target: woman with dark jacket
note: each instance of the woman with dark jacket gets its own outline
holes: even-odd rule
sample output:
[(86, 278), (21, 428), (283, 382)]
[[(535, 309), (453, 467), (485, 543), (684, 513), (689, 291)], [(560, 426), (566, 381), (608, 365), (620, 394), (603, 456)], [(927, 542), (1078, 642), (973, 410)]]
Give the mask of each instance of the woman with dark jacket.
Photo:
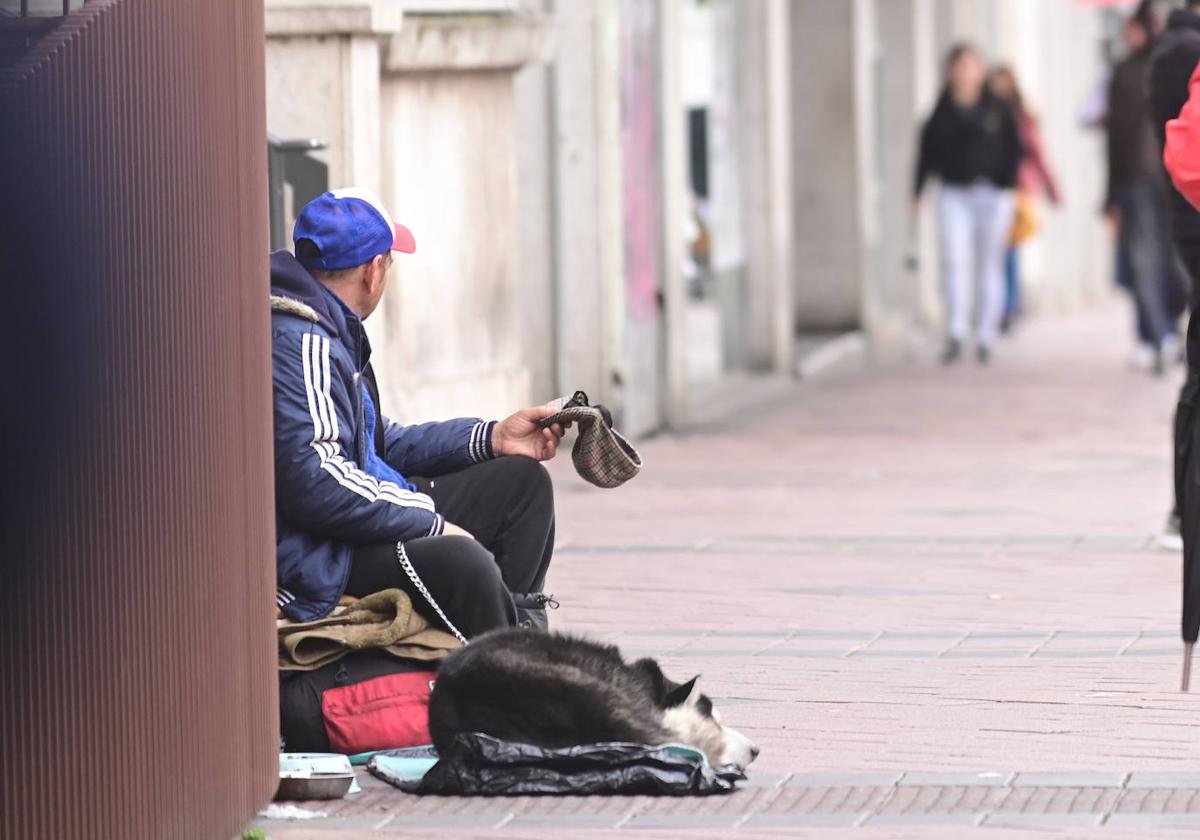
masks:
[(987, 363), (1004, 311), (1004, 260), (1014, 216), (1017, 175), (1022, 153), (1017, 124), (1010, 107), (986, 88), (986, 69), (978, 52), (972, 46), (960, 45), (951, 50), (946, 62), (946, 83), (934, 110), (922, 129), (914, 189), (914, 205), (919, 204), (924, 186), (932, 175), (941, 181), (936, 208), (940, 230), (942, 273), (949, 332), (942, 360), (949, 365), (957, 360), (969, 335), (973, 298), (977, 315), (975, 338), (979, 363)]

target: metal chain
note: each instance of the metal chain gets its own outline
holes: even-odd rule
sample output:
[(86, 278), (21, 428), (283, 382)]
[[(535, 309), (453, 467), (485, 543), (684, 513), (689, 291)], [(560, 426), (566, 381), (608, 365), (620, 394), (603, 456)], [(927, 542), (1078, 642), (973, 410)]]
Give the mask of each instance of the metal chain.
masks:
[(468, 643), (467, 639), (449, 619), (420, 578), (407, 555), (402, 542), (397, 542), (396, 547), (396, 554), (402, 568), (424, 599), (458, 640), (464, 645)]

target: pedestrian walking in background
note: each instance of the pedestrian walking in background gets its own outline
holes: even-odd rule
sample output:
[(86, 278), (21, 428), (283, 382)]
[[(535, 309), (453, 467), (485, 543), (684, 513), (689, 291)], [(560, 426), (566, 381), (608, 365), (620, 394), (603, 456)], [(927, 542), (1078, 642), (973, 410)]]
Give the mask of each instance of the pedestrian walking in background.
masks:
[[(1160, 541), (1165, 548), (1182, 550), (1181, 517), (1189, 448), (1191, 416), (1200, 387), (1200, 297), (1197, 293), (1200, 276), (1200, 212), (1173, 186), (1169, 186), (1171, 232), (1177, 257), (1182, 265), (1188, 286), (1191, 312), (1185, 348), (1188, 375), (1181, 390), (1176, 415), (1174, 446), (1175, 458), (1174, 484), (1175, 492), (1174, 507)], [(1160, 145), (1165, 151), (1167, 123), (1180, 115), (1189, 96), (1189, 81), (1200, 59), (1200, 0), (1189, 0), (1186, 7), (1171, 13), (1167, 30), (1153, 51), (1150, 74), (1150, 96), (1152, 116)]]
[(978, 361), (987, 364), (1004, 312), (1004, 260), (1012, 228), (1017, 178), (1021, 149), (1016, 121), (1010, 107), (987, 89), (985, 64), (975, 47), (963, 44), (952, 48), (945, 63), (945, 84), (936, 105), (921, 134), (914, 189), (914, 208), (918, 207), (925, 184), (932, 175), (941, 181), (937, 202), (943, 286), (948, 325), (943, 361), (948, 364), (957, 361), (970, 331), (972, 303), (976, 313), (975, 336)]
[(992, 71), (989, 82), (991, 92), (1009, 105), (1017, 124), (1022, 151), (1021, 161), (1018, 170), (1015, 215), (1005, 259), (1005, 289), (1004, 308), (1000, 326), (1001, 332), (1007, 332), (1022, 312), (1019, 247), (1036, 235), (1040, 227), (1039, 196), (1043, 193), (1055, 207), (1061, 203), (1061, 196), (1055, 176), (1045, 156), (1037, 119), (1028, 108), (1014, 72), (1009, 65), (1000, 65)]
[[(1140, 369), (1148, 369), (1154, 364), (1155, 354), (1151, 348), (1153, 342), (1150, 329), (1138, 305), (1133, 284), (1128, 250), (1116, 233), (1116, 212), (1107, 214), (1113, 224), (1114, 242), (1113, 256), (1114, 278), (1117, 286), (1129, 294), (1135, 305), (1135, 333), (1134, 366)], [(1091, 90), (1079, 115), (1081, 128), (1106, 131), (1109, 106), (1108, 97), (1112, 79), (1111, 65)]]
[[(1187, 691), (1191, 652), (1200, 631), (1200, 480), (1197, 476), (1197, 457), (1200, 453), (1200, 414), (1197, 410), (1200, 385), (1200, 321), (1197, 295), (1192, 291), (1192, 317), (1189, 323), (1187, 350), (1188, 377), (1180, 395), (1175, 422), (1175, 468), (1177, 503), (1181, 516), (1180, 528), (1183, 550), (1183, 591), (1182, 634), (1185, 645), (1185, 658), (1183, 687)], [(1196, 66), (1190, 81), (1190, 95), (1176, 117), (1166, 123), (1164, 135), (1164, 162), (1176, 189), (1194, 208), (1200, 208), (1200, 66)]]
[(1169, 19), (1175, 5), (1175, 0), (1141, 0), (1134, 13), (1145, 27), (1151, 42), (1155, 42), (1167, 28)]
[(1184, 283), (1173, 249), (1170, 232), (1167, 188), (1160, 153), (1151, 118), (1149, 80), (1153, 30), (1149, 15), (1140, 11), (1127, 21), (1124, 33), (1130, 53), (1115, 66), (1109, 90), (1109, 108), (1106, 126), (1108, 163), (1108, 185), (1104, 209), (1115, 226), (1120, 245), (1126, 252), (1140, 343), (1151, 353), (1153, 372), (1162, 374), (1168, 358), (1178, 355), (1180, 345), (1176, 323), (1179, 312), (1177, 305)]

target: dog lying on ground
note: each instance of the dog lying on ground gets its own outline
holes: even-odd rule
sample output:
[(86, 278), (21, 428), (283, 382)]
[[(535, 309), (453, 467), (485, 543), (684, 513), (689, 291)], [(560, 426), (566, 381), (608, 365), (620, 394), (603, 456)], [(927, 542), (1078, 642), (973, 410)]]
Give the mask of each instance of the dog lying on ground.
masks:
[(702, 751), (713, 766), (733, 764), (746, 768), (760, 750), (743, 734), (723, 725), (709, 698), (697, 690), (697, 676), (680, 685), (667, 679), (655, 660), (644, 658), (627, 664), (616, 647), (565, 635), (501, 629), (481, 636), (442, 661), (429, 703), (429, 724), (434, 747), (443, 752), (458, 733), (479, 732), (504, 740), (554, 748), (615, 741), (654, 745), (676, 742)]

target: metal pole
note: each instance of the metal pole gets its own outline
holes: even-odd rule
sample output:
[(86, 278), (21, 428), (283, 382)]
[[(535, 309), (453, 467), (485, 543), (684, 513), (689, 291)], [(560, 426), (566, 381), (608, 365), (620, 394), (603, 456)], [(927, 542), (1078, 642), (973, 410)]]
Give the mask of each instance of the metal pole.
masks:
[(1184, 642), (1184, 658), (1181, 689), (1184, 693), (1189, 691), (1192, 659), (1195, 642)]
[(24, 17), (28, 16), (29, 8), (29, 0), (21, 0), (20, 7), (19, 16)]

